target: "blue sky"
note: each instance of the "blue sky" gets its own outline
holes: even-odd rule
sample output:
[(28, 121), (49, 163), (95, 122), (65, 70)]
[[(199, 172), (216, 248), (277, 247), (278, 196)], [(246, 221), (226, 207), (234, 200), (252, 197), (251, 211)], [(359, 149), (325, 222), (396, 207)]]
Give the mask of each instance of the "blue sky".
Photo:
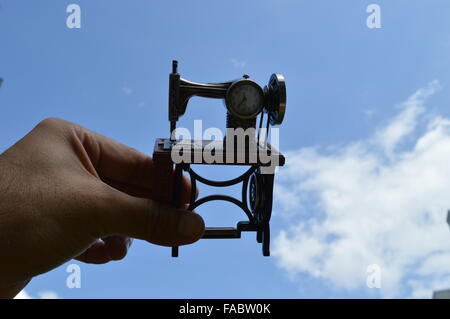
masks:
[[(263, 86), (271, 74), (277, 72), (285, 75), (288, 89), (288, 111), (280, 132), (281, 151), (292, 152), (294, 160), (308, 148), (329, 149), (338, 158), (358, 141), (367, 141), (396, 124), (395, 118), (411, 105), (411, 96), (436, 80), (439, 88), (420, 102), (422, 120), (416, 117), (413, 132), (404, 135), (399, 156), (426, 134), (430, 119), (450, 117), (448, 84), (450, 79), (450, 4), (447, 0), (347, 1), (310, 0), (306, 1), (160, 1), (50, 1), (0, 0), (0, 76), (5, 80), (0, 90), (0, 151), (5, 150), (45, 117), (56, 116), (80, 124), (151, 155), (155, 138), (168, 136), (167, 112), (168, 75), (172, 59), (179, 59), (181, 76), (200, 82), (223, 81), (236, 78), (246, 73)], [(82, 272), (82, 289), (66, 288), (66, 264), (33, 280), (26, 290), (33, 297), (44, 291), (52, 291), (62, 298), (249, 298), (360, 297), (419, 296), (410, 291), (384, 293), (330, 278), (349, 275), (344, 271), (329, 276), (325, 268), (318, 274), (308, 267), (318, 267), (312, 263), (287, 263), (285, 254), (263, 259), (259, 245), (250, 234), (239, 241), (203, 241), (180, 250), (180, 259), (171, 259), (169, 250), (136, 240), (126, 260), (101, 266), (80, 264)], [(312, 194), (296, 206), (287, 207), (282, 202), (289, 196), (276, 198), (272, 226), (274, 242), (284, 232), (301, 222), (301, 218), (291, 216), (300, 211), (307, 218), (315, 209), (327, 216), (327, 202), (315, 203), (315, 196), (322, 196), (325, 190), (336, 190), (336, 184), (315, 184), (307, 189)], [(220, 102), (194, 98), (180, 124), (190, 128), (194, 119), (202, 118), (206, 126), (224, 127), (225, 109)], [(240, 213), (227, 204), (210, 204), (199, 210), (209, 225), (231, 225), (241, 218)], [(82, 29), (66, 28), (66, 8), (71, 2), (81, 6)], [(372, 2), (381, 6), (382, 29), (368, 29), (366, 8)], [(229, 178), (234, 170), (205, 171), (218, 178)], [(311, 160), (331, 160), (328, 151), (316, 151)], [(314, 182), (326, 168), (318, 168), (307, 172)], [(280, 178), (280, 187), (287, 187), (296, 181)], [(380, 156), (368, 143), (365, 155)], [(309, 231), (310, 239), (319, 234)], [(363, 157), (355, 154), (357, 162)]]

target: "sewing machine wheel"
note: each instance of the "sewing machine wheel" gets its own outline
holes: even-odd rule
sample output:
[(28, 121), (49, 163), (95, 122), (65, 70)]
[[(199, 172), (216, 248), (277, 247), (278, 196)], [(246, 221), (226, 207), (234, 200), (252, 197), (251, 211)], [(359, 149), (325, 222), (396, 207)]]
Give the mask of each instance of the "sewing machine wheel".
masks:
[(264, 109), (264, 112), (268, 113), (269, 119), (271, 125), (279, 125), (283, 122), (285, 114), (286, 106), (286, 90), (285, 79), (283, 75), (279, 74), (272, 74), (272, 76), (270, 77), (268, 85), (264, 88), (266, 99), (266, 105)]
[(274, 176), (270, 174), (261, 174), (259, 170), (257, 170), (250, 176), (249, 185), (249, 208), (258, 226), (257, 236), (256, 238), (258, 243), (262, 243), (263, 255), (268, 257), (270, 254), (270, 222), (272, 206), (272, 202), (273, 182)]
[(256, 171), (251, 175), (250, 179), (249, 196), (250, 210), (256, 221), (259, 225), (261, 223), (263, 218), (262, 214), (263, 208), (263, 198), (264, 198), (262, 190), (263, 189), (262, 180), (260, 176)]

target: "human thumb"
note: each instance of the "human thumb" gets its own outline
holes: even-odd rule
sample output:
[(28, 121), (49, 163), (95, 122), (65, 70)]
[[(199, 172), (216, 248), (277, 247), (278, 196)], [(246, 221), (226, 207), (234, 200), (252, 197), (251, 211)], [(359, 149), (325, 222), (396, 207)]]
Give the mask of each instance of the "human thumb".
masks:
[(114, 191), (114, 195), (110, 198), (105, 206), (106, 211), (102, 214), (101, 219), (104, 226), (104, 232), (109, 233), (104, 235), (120, 234), (122, 235), (145, 240), (158, 245), (169, 246), (178, 246), (190, 244), (195, 242), (201, 238), (205, 229), (205, 225), (202, 217), (194, 212), (180, 209), (165, 205), (153, 200), (134, 197), (118, 191)]

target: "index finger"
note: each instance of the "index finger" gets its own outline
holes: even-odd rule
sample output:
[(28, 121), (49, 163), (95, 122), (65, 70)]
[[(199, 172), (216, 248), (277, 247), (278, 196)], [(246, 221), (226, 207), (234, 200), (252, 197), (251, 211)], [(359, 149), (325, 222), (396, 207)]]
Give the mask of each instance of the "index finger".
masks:
[[(87, 154), (94, 170), (102, 181), (115, 188), (132, 196), (153, 199), (161, 187), (161, 181), (154, 179), (156, 169), (152, 158), (134, 149), (102, 135), (91, 131), (80, 126), (76, 125), (76, 136), (79, 140)], [(183, 175), (182, 184), (182, 204), (189, 203), (191, 191), (191, 181)], [(173, 168), (166, 179), (173, 181), (174, 175)]]

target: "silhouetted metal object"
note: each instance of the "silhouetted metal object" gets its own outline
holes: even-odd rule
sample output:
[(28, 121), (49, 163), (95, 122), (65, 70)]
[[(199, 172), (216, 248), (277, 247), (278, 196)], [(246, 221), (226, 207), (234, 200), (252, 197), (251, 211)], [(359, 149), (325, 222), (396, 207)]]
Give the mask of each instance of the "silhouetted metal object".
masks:
[(450, 209), (447, 213), (447, 223), (450, 227)]
[[(205, 203), (218, 200), (231, 202), (240, 208), (246, 214), (246, 220), (237, 223), (236, 227), (206, 227), (203, 239), (229, 238), (240, 238), (242, 232), (256, 232), (257, 243), (262, 243), (263, 256), (270, 256), (270, 222), (272, 207), (275, 166), (284, 166), (285, 157), (268, 143), (269, 125), (280, 125), (284, 118), (286, 106), (286, 90), (284, 77), (278, 73), (272, 75), (267, 86), (262, 89), (257, 83), (250, 80), (248, 75), (234, 81), (203, 84), (182, 79), (178, 71), (178, 61), (172, 61), (172, 72), (169, 77), (169, 106), (170, 138), (160, 138), (156, 140), (153, 156), (155, 168), (155, 183), (159, 185), (156, 199), (164, 202), (171, 203), (176, 207), (181, 207), (182, 177), (183, 171), (189, 175), (192, 187), (188, 210), (192, 210)], [(260, 116), (257, 136), (248, 135), (243, 147), (237, 147), (238, 143), (227, 144), (227, 135), (224, 141), (183, 141), (175, 139), (176, 123), (186, 111), (189, 99), (194, 96), (219, 99), (224, 99), (227, 115), (226, 127), (232, 129), (256, 129), (256, 118)], [(212, 181), (201, 176), (192, 169), (192, 165), (233, 165), (248, 166), (247, 171), (237, 178), (225, 181)], [(242, 183), (241, 199), (223, 195), (212, 195), (197, 199), (195, 197), (198, 182), (214, 187), (226, 187)], [(180, 145), (183, 150), (183, 161), (175, 163), (171, 154)], [(206, 150), (211, 151), (212, 144), (214, 158), (219, 160), (213, 162), (207, 161), (202, 157)], [(178, 247), (172, 247), (172, 257), (178, 257)], [(264, 113), (267, 117), (265, 129), (263, 129)]]
[(433, 294), (432, 298), (435, 299), (450, 299), (450, 290), (440, 290), (438, 291), (434, 291)]

